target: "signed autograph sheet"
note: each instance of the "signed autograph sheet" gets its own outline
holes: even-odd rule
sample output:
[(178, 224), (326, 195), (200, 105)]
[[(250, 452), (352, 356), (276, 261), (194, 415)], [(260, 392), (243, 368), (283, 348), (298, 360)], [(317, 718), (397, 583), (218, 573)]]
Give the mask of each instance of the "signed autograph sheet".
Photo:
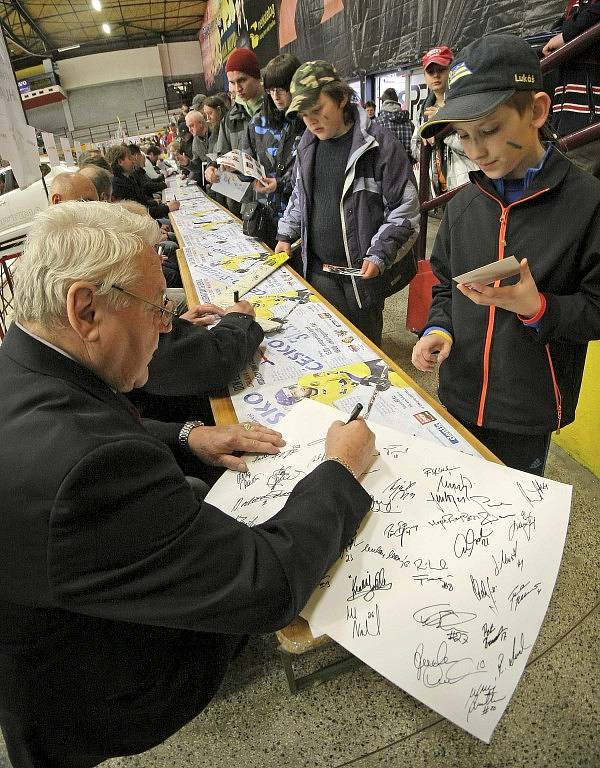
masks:
[[(325, 633), (399, 687), (479, 739), (488, 743), (516, 688), (547, 611), (560, 564), (569, 519), (571, 487), (504, 467), (371, 423), (379, 455), (361, 482), (374, 499), (372, 509), (353, 539), (325, 575), (303, 612), (315, 635)], [(297, 482), (323, 459), (325, 431), (340, 414), (326, 405), (305, 399), (279, 425), (287, 444), (279, 455), (248, 457), (249, 474), (226, 472), (210, 492), (206, 500), (248, 525), (257, 525), (275, 515)]]

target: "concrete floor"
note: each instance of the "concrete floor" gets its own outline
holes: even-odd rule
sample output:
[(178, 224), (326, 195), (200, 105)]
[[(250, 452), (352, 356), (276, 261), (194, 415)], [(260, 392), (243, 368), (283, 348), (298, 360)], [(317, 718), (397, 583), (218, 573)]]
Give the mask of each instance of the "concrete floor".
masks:
[[(108, 760), (102, 768), (340, 768), (345, 765), (360, 768), (600, 768), (600, 660), (599, 562), (600, 556), (600, 481), (556, 446), (551, 447), (547, 476), (574, 485), (573, 507), (564, 555), (553, 598), (526, 671), (489, 747), (446, 721), (364, 665), (325, 684), (291, 695), (279, 660), (275, 638), (271, 635), (252, 639), (245, 653), (233, 664), (217, 697), (201, 715), (162, 745), (139, 756)], [(410, 352), (416, 338), (405, 330), (406, 292), (387, 302), (383, 349), (423, 387), (433, 394), (434, 375), (421, 374), (410, 367)], [(343, 654), (336, 646), (306, 654), (297, 666), (297, 672), (306, 672)], [(0, 768), (10, 765), (0, 743)]]

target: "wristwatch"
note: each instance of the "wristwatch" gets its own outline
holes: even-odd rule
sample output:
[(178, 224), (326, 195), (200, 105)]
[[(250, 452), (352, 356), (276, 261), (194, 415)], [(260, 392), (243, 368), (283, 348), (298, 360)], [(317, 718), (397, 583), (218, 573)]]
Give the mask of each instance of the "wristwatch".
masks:
[(179, 433), (178, 437), (178, 441), (181, 447), (188, 448), (188, 443), (189, 435), (193, 429), (200, 426), (204, 426), (204, 422), (198, 420), (194, 420), (185, 422)]

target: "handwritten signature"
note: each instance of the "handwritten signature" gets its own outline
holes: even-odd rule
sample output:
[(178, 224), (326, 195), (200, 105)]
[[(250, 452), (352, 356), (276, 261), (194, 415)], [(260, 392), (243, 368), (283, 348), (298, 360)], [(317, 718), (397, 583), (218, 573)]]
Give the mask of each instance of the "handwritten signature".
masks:
[(273, 491), (285, 483), (289, 483), (294, 481), (304, 474), (298, 470), (294, 470), (290, 467), (280, 467), (274, 471), (266, 481), (267, 486)]
[(491, 534), (484, 535), (482, 528), (480, 528), (479, 535), (476, 535), (472, 528), (469, 528), (465, 534), (460, 533), (456, 536), (454, 546), (454, 552), (456, 557), (459, 558), (466, 554), (468, 558), (472, 555), (475, 546), (480, 546), (487, 547), (489, 544), (489, 538)]
[(366, 618), (359, 618), (356, 613), (356, 609), (350, 608), (347, 609), (347, 620), (353, 620), (352, 635), (353, 638), (376, 637), (381, 635), (381, 624), (379, 606), (375, 603), (373, 608), (368, 611)]
[(415, 487), (416, 483), (410, 480), (404, 480), (399, 478), (382, 491), (380, 500), (373, 497), (372, 511), (378, 513), (388, 513), (400, 511), (392, 508), (400, 502), (413, 500), (415, 497), (415, 492), (411, 490)]
[(481, 659), (477, 664), (470, 656), (452, 660), (448, 656), (448, 646), (444, 640), (439, 646), (434, 658), (426, 657), (423, 643), (419, 643), (414, 653), (413, 662), (414, 666), (417, 671), (417, 680), (422, 680), (424, 687), (433, 688), (446, 684), (454, 684), (469, 676), (485, 672), (485, 660)]
[(383, 533), (386, 538), (400, 538), (399, 546), (402, 547), (404, 543), (404, 537), (409, 536), (414, 531), (418, 530), (418, 524), (412, 525), (409, 526), (405, 521), (400, 520), (396, 522), (388, 524), (384, 529)]
[(362, 597), (367, 602), (372, 600), (376, 591), (388, 591), (392, 588), (392, 583), (387, 581), (385, 575), (385, 569), (382, 567), (372, 576), (368, 570), (366, 575), (359, 579), (358, 577), (349, 575), (352, 580), (351, 594), (347, 599), (348, 602), (355, 600)]
[(516, 483), (517, 487), (527, 502), (533, 506), (534, 503), (538, 503), (544, 500), (545, 493), (548, 488), (548, 483), (544, 481), (535, 478), (530, 481), (528, 486), (523, 486), (520, 481)]
[(508, 629), (502, 625), (498, 628), (495, 627), (493, 623), (489, 625), (485, 622), (482, 627), (483, 637), (483, 644), (486, 649), (498, 641), (505, 641)]
[(486, 715), (488, 712), (496, 710), (496, 704), (506, 699), (505, 696), (496, 698), (496, 686), (488, 684), (481, 684), (475, 688), (472, 687), (465, 706), (467, 710), (467, 721), (474, 712), (481, 715)]
[(490, 584), (489, 576), (484, 579), (477, 579), (470, 575), (471, 585), (473, 593), (477, 599), (480, 601), (487, 597), (493, 603), (489, 606), (492, 611), (497, 614), (497, 605), (494, 596), (497, 586)]
[(517, 585), (513, 588), (508, 596), (508, 601), (510, 604), (510, 610), (515, 611), (522, 601), (529, 595), (535, 591), (539, 595), (542, 591), (540, 582), (537, 582), (530, 586), (530, 581), (523, 583)]
[(424, 626), (445, 630), (463, 624), (470, 622), (477, 618), (476, 613), (456, 611), (447, 604), (436, 604), (419, 609), (413, 613), (413, 617), (416, 622)]

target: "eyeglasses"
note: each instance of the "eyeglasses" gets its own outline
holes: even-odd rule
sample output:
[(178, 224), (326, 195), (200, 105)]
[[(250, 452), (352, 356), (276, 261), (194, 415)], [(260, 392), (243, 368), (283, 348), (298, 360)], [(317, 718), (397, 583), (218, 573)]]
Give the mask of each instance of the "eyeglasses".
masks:
[(169, 328), (174, 318), (179, 317), (174, 307), (176, 307), (175, 302), (168, 298), (166, 291), (163, 295), (163, 305), (162, 307), (147, 300), (125, 289), (118, 285), (112, 284), (111, 288), (136, 299), (154, 308), (159, 314), (161, 327), (165, 328)]
[(267, 92), (272, 96), (284, 97), (289, 91), (287, 89), (279, 87), (275, 87), (267, 89)]

